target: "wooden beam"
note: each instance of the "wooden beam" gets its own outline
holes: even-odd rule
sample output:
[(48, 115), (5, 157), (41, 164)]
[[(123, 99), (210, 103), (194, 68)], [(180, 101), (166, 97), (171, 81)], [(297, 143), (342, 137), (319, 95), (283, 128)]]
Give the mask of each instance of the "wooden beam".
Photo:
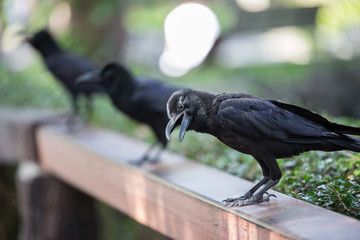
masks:
[(238, 208), (224, 208), (220, 202), (227, 197), (235, 197), (249, 189), (253, 183), (247, 181), (203, 165), (189, 161), (178, 155), (168, 152), (164, 153), (160, 164), (140, 168), (129, 165), (126, 161), (139, 158), (148, 146), (144, 143), (119, 134), (97, 129), (88, 129), (71, 134), (67, 133), (62, 126), (41, 127), (37, 133), (37, 139), (40, 161), (42, 168), (77, 188), (101, 200), (132, 217), (137, 221), (154, 229), (170, 237), (178, 239), (357, 239), (360, 234), (360, 222), (355, 219), (303, 202), (274, 191), (269, 192), (277, 195), (277, 200), (272, 198), (270, 202)]
[(35, 143), (33, 138), (34, 136), (33, 131), (39, 125), (59, 118), (60, 114), (50, 110), (43, 110), (27, 108), (14, 108), (0, 107), (0, 163), (15, 164), (20, 160), (36, 160)]

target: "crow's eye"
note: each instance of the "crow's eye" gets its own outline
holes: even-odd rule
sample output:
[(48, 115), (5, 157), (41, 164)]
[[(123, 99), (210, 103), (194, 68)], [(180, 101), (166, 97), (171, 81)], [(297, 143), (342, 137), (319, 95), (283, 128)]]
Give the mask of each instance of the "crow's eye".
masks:
[(179, 112), (183, 110), (184, 110), (184, 105), (180, 103), (179, 103), (177, 107), (177, 111)]

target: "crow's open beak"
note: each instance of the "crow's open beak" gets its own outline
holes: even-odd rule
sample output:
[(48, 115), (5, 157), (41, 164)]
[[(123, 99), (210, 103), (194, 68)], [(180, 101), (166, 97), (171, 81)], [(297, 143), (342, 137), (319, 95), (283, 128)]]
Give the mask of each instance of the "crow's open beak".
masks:
[(75, 83), (79, 85), (90, 84), (99, 84), (101, 80), (100, 71), (98, 70), (93, 70), (95, 71), (90, 71), (86, 73), (81, 75), (76, 79)]
[(178, 121), (182, 116), (181, 129), (180, 127), (179, 139), (180, 143), (182, 141), (185, 135), (187, 129), (191, 122), (192, 118), (191, 116), (186, 116), (188, 115), (184, 112), (182, 112), (182, 113), (171, 118), (166, 127), (165, 133), (168, 140), (170, 137), (171, 132), (174, 130), (174, 129)]

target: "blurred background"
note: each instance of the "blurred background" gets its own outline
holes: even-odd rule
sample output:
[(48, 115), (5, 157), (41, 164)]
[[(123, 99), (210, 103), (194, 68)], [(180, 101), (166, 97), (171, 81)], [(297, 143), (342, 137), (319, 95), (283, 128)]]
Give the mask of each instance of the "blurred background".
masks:
[[(358, 92), (360, 88), (360, 0), (220, 0), (196, 1), (138, 0), (134, 1), (122, 0), (2, 0), (0, 4), (0, 106), (33, 106), (41, 108), (70, 109), (70, 103), (63, 88), (53, 80), (40, 57), (23, 39), (24, 34), (30, 35), (44, 28), (50, 30), (63, 48), (88, 57), (100, 66), (114, 60), (125, 65), (136, 75), (143, 75), (159, 79), (174, 85), (207, 90), (217, 93), (228, 92), (243, 92), (267, 98), (274, 98), (307, 107), (331, 117), (356, 125), (360, 116), (360, 100)], [(221, 147), (210, 138), (207, 146), (195, 146), (171, 143), (171, 148), (191, 158), (251, 180), (260, 175), (255, 162)], [(101, 239), (158, 239), (165, 238), (105, 205), (98, 203), (99, 216), (101, 224)], [(16, 207), (16, 198), (12, 185), (15, 168), (1, 169), (0, 184), (0, 239), (16, 239), (19, 225)], [(115, 110), (105, 96), (96, 99), (92, 122), (148, 141), (152, 141), (152, 135), (147, 127), (135, 123)], [(347, 215), (359, 217), (358, 207), (360, 190), (357, 184), (352, 205), (356, 211)], [(206, 9), (183, 8), (185, 3), (201, 3)], [(344, 178), (359, 181), (360, 172), (353, 174), (351, 179), (346, 171)], [(359, 157), (356, 155), (354, 167), (359, 165)], [(294, 168), (294, 162), (284, 167)], [(290, 194), (300, 198), (295, 191)], [(317, 157), (327, 159), (329, 155)], [(209, 148), (213, 155), (207, 154)], [(289, 185), (282, 188), (289, 190)], [(193, 139), (199, 137), (192, 134)]]

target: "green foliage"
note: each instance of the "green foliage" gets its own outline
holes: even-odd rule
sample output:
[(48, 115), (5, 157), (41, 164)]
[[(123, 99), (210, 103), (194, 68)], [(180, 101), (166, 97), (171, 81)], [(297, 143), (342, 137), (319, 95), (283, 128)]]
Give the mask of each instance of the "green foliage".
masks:
[(276, 189), (280, 191), (292, 196), (319, 206), (323, 207), (360, 219), (360, 165), (360, 154), (356, 154), (346, 151), (328, 153), (314, 152), (305, 153), (288, 161), (280, 160), (283, 171), (283, 177)]
[(317, 14), (316, 20), (317, 24), (322, 26), (329, 30), (336, 32), (344, 31), (346, 29), (353, 26), (358, 26), (360, 23), (360, 1), (356, 0), (333, 0), (326, 5), (320, 8)]
[(15, 75), (14, 73), (4, 68), (0, 68), (0, 104), (3, 105), (31, 107), (35, 106), (45, 108), (62, 108), (66, 106), (66, 95), (63, 89), (53, 80), (51, 76), (44, 68), (39, 61), (30, 68), (20, 72)]
[(118, 9), (118, 4), (114, 1), (100, 1), (95, 4), (95, 5), (91, 10), (89, 17), (89, 20), (92, 24), (100, 26), (103, 25), (111, 19), (117, 13)]
[(139, 4), (132, 4), (129, 8), (125, 15), (125, 25), (128, 32), (148, 32), (149, 30), (154, 31), (163, 31), (164, 20), (168, 13), (176, 6), (174, 2), (170, 2), (166, 4), (153, 4), (149, 5)]
[[(137, 32), (142, 33), (150, 31), (163, 31), (164, 21), (166, 17), (169, 13), (171, 11), (179, 5), (179, 2), (164, 2), (160, 1), (160, 2), (148, 4), (139, 2), (131, 4), (129, 8), (125, 14), (125, 24), (128, 32)], [(216, 2), (211, 3), (207, 6), (212, 9), (217, 17), (223, 33), (230, 31), (236, 24), (236, 12), (233, 7), (226, 3)]]

